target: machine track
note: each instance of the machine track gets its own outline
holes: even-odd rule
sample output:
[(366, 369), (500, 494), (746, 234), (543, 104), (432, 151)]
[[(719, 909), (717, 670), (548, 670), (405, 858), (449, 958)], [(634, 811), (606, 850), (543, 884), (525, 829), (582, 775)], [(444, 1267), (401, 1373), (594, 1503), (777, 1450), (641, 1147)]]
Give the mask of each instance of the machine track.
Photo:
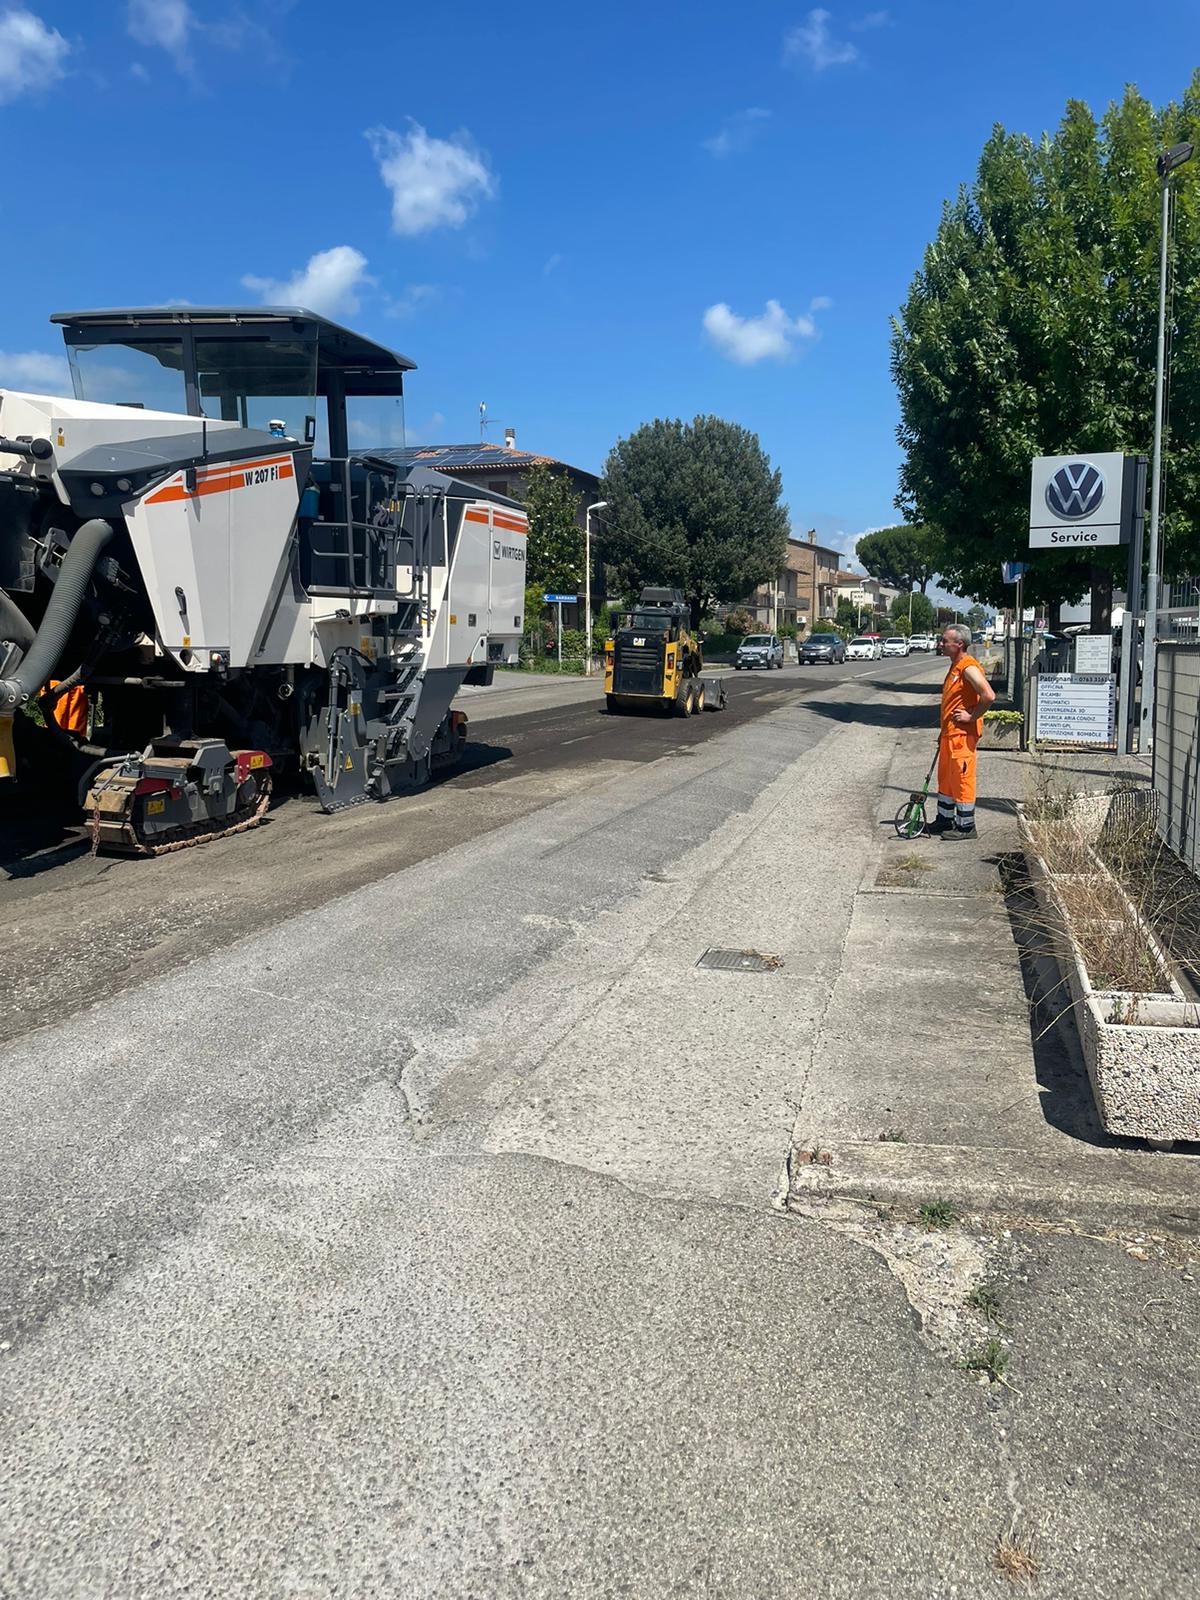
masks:
[(119, 854), (145, 856), (161, 856), (196, 847), (212, 840), (246, 832), (258, 826), (269, 808), (273, 785), (271, 774), (260, 775), (257, 795), (253, 804), (240, 808), (219, 821), (197, 823), (175, 831), (175, 835), (154, 843), (147, 842), (139, 836), (135, 812), (134, 778), (115, 778), (103, 787), (106, 794), (125, 794), (122, 812), (115, 815), (101, 813), (98, 788), (92, 792), (88, 824), (92, 856), (102, 849)]

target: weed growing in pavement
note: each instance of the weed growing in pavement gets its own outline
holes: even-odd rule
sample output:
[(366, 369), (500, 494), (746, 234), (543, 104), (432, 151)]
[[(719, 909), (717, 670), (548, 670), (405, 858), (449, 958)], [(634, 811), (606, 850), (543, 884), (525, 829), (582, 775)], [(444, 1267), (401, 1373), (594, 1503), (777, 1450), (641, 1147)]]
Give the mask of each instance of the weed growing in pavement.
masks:
[(984, 1280), (974, 1286), (966, 1298), (966, 1305), (981, 1314), (986, 1320), (999, 1326), (1005, 1326), (1001, 1313), (1003, 1304), (998, 1285), (992, 1280)]
[(879, 1134), (879, 1142), (893, 1142), (902, 1143), (906, 1142), (906, 1135), (904, 1130), (899, 1128), (886, 1129)]
[(918, 1218), (924, 1227), (931, 1230), (949, 1228), (959, 1220), (958, 1215), (948, 1201), (937, 1199), (922, 1205), (918, 1212)]
[(968, 1371), (986, 1373), (991, 1381), (1004, 1383), (1009, 1388), (1005, 1374), (1010, 1360), (1010, 1353), (998, 1338), (993, 1337), (965, 1355), (959, 1363), (960, 1369)]
[(993, 1554), (993, 1564), (1002, 1575), (1014, 1584), (1032, 1584), (1040, 1569), (1040, 1563), (1033, 1535), (1018, 1530), (1015, 1525), (998, 1537)]
[(896, 859), (892, 864), (894, 870), (910, 872), (925, 872), (933, 870), (933, 864), (928, 857), (913, 853)]

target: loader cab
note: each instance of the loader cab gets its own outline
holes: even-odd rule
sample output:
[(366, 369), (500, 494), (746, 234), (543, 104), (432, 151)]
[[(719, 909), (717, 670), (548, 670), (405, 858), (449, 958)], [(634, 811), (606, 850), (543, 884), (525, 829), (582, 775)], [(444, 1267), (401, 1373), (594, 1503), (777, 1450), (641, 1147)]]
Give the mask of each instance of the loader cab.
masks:
[[(394, 593), (402, 521), (403, 473), (392, 463), (351, 448), (351, 407), (387, 405), (391, 419), (382, 444), (403, 444), (403, 379), (416, 363), (307, 310), (288, 307), (188, 307), (57, 313), (50, 319), (63, 328), (76, 399), (140, 409), (171, 412), (241, 426), (315, 451), (315, 460), (305, 459), (298, 519), (299, 578), (309, 594), (369, 599)], [(368, 436), (377, 430), (365, 419)]]

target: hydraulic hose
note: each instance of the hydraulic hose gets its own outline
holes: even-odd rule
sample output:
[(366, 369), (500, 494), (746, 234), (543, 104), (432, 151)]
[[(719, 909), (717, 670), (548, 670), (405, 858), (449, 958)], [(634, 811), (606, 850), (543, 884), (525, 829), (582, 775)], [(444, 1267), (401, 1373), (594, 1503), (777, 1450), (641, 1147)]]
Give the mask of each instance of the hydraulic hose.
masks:
[(0, 713), (23, 706), (44, 687), (54, 670), (79, 613), (85, 591), (102, 551), (114, 534), (113, 526), (105, 519), (92, 519), (82, 525), (76, 532), (63, 556), (58, 578), (41, 623), (26, 654), (13, 675), (0, 681)]
[(6, 642), (15, 643), (25, 654), (33, 643), (35, 638), (35, 629), (6, 592), (0, 588), (0, 643)]

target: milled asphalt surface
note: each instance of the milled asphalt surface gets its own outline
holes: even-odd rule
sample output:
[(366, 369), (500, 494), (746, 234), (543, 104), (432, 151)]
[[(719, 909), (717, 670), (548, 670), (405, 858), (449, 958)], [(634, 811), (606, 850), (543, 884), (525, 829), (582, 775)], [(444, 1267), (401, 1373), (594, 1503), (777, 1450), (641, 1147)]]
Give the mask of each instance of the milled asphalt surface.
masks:
[[(640, 762), (589, 761), (556, 797), (268, 927), (238, 923), (184, 964), (26, 1034), (0, 1051), (5, 1222), (0, 1248), (5, 1311), (0, 1386), (0, 1595), (17, 1597), (302, 1596), (970, 1596), (1006, 1591), (991, 1563), (1000, 1537), (1036, 1538), (1041, 1596), (1189, 1596), (1197, 1592), (1196, 1271), (1188, 1241), (1087, 1237), (986, 1220), (934, 1237), (883, 1219), (868, 1245), (836, 1215), (783, 1212), (790, 1139), (827, 1035), (860, 887), (882, 860), (877, 817), (897, 746), (883, 711), (922, 703), (870, 682), (776, 704)], [(1002, 1326), (954, 1301), (962, 1354), (998, 1328), (1012, 1359), (1003, 1384), (958, 1369), (901, 1260), (939, 1262), (945, 1251), (994, 1280)], [(707, 945), (756, 948), (782, 964), (756, 976), (695, 969)], [(940, 664), (907, 662), (895, 680), (934, 683)]]

